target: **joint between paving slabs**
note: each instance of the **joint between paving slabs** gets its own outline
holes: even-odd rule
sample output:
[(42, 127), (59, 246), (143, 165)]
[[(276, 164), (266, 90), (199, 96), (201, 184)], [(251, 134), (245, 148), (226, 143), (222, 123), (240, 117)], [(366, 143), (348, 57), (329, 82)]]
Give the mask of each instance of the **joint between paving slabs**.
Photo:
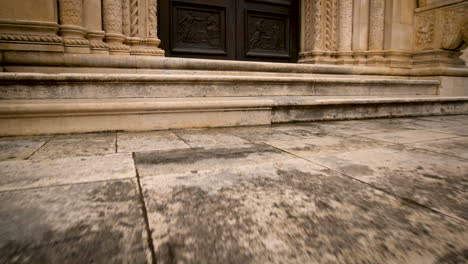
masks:
[(171, 130), (169, 131), (174, 134), (178, 138), (192, 149), (194, 148), (188, 143), (188, 142), (178, 135), (175, 131)]
[(152, 232), (150, 227), (148, 215), (148, 211), (145, 203), (141, 181), (138, 171), (137, 165), (136, 163), (135, 152), (132, 152), (132, 158), (134, 162), (135, 172), (135, 174), (137, 181), (139, 195), (139, 199), (141, 204), (142, 212), (145, 224), (147, 235), (147, 241), (149, 249), (151, 254), (151, 258), (152, 264), (157, 264), (156, 254), (152, 238)]
[(53, 135), (48, 139), (38, 148), (31, 154), (25, 159), (28, 160), (38, 151), (42, 148), (50, 141), (57, 136), (55, 135)]

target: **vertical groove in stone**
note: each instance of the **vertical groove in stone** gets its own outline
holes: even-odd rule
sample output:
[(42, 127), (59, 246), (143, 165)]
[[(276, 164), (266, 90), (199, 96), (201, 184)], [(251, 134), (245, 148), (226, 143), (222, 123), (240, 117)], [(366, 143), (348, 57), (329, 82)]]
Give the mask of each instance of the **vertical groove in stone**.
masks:
[(369, 5), (370, 9), (369, 20), (369, 39), (368, 50), (383, 50), (384, 46), (384, 28), (385, 6), (385, 0), (370, 0)]
[(352, 51), (352, 41), (353, 19), (353, 0), (340, 0), (338, 8), (339, 17), (338, 18), (339, 22), (338, 30), (339, 28), (338, 39), (339, 37), (338, 44), (338, 51)]

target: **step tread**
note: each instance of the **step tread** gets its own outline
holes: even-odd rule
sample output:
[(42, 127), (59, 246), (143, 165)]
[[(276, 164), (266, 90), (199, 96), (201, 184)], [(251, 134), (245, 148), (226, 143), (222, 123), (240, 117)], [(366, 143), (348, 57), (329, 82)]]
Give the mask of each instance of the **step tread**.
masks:
[(270, 96), (266, 97), (213, 97), (191, 98), (127, 98), (105, 99), (31, 99), (9, 100), (0, 100), (0, 114), (17, 113), (54, 112), (69, 112), (71, 113), (95, 111), (143, 111), (176, 110), (211, 109), (242, 108), (265, 108), (295, 106), (331, 105), (350, 104), (408, 103), (468, 101), (468, 96), (454, 96), (450, 97), (434, 96)]

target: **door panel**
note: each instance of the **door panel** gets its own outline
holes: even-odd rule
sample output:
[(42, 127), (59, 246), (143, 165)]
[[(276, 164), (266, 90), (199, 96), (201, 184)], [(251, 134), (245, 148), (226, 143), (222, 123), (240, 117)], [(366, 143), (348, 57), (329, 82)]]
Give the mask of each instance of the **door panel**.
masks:
[(292, 62), (297, 60), (297, 0), (161, 0), (158, 17), (161, 46), (168, 56), (227, 59)]
[(234, 23), (235, 7), (233, 0), (166, 0), (161, 2), (159, 17), (160, 27), (161, 46), (166, 52), (168, 56), (193, 57), (223, 59), (235, 59), (235, 32), (226, 25)]

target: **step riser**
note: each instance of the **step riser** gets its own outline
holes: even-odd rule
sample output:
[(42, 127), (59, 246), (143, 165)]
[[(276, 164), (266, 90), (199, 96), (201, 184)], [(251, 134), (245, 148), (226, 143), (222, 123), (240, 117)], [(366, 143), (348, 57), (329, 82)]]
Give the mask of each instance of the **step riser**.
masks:
[(304, 121), (359, 119), (382, 117), (399, 117), (462, 114), (468, 114), (468, 98), (463, 100), (441, 101), (413, 101), (393, 103), (389, 102), (375, 103), (337, 103), (325, 101), (315, 105), (297, 101), (287, 103), (275, 101), (268, 108), (269, 101), (259, 101), (257, 107), (253, 106), (258, 102), (252, 102), (248, 100), (244, 103), (233, 105), (233, 108), (215, 108), (212, 104), (204, 108), (203, 106), (180, 109), (180, 107), (150, 106), (146, 109), (125, 106), (114, 110), (100, 107), (99, 103), (87, 110), (87, 106), (80, 108), (74, 112), (73, 107), (59, 106), (53, 103), (47, 107), (39, 106), (36, 111), (30, 111), (29, 107), (4, 107), (0, 114), (0, 136), (47, 134), (96, 132), (105, 131), (138, 131), (183, 128), (220, 127), (258, 125), (277, 123)]
[(214, 82), (203, 83), (197, 82), (189, 83), (185, 82), (159, 83), (62, 83), (51, 82), (49, 83), (0, 83), (0, 99), (89, 99), (112, 98), (164, 98), (242, 96), (361, 96), (384, 95), (437, 95), (438, 85), (430, 84), (409, 84), (361, 83), (296, 83), (292, 82), (288, 83), (268, 82), (237, 83), (233, 82), (222, 83)]
[(293, 107), (281, 107), (273, 109), (271, 123), (303, 122), (312, 121), (340, 120), (353, 119), (380, 118), (401, 117), (412, 117), (438, 115), (468, 114), (468, 102), (432, 102), (416, 103), (412, 102), (410, 103), (382, 104), (372, 104), (356, 105), (352, 104), (344, 105), (325, 105), (309, 107), (291, 108)]

